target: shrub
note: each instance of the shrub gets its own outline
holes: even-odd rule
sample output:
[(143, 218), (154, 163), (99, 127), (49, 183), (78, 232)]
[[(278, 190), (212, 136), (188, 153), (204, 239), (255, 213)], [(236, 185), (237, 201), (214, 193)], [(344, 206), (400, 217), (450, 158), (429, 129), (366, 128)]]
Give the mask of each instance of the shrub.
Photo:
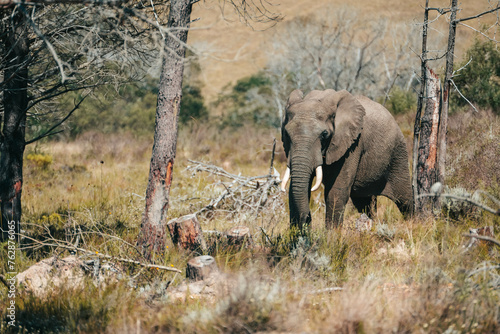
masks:
[(192, 120), (203, 120), (207, 119), (209, 114), (208, 110), (204, 104), (204, 100), (201, 91), (200, 87), (187, 84), (189, 85), (183, 86), (183, 94), (181, 102), (181, 106), (179, 120), (181, 124), (186, 124)]
[(50, 155), (34, 153), (29, 153), (26, 157), (27, 160), (34, 165), (42, 169), (48, 169), (48, 167), (52, 164), (53, 160), (52, 156)]
[(390, 94), (390, 98), (387, 100), (386, 105), (387, 108), (393, 115), (402, 114), (416, 109), (416, 96), (414, 92), (404, 90), (399, 87), (395, 87)]
[(269, 80), (264, 73), (257, 73), (257, 74), (241, 79), (231, 88), (230, 92), (225, 94), (215, 103), (215, 107), (221, 109), (222, 117), (222, 127), (240, 127), (246, 124), (256, 124), (260, 126), (271, 127), (280, 127), (280, 121), (278, 113), (272, 102), (272, 94)]
[[(495, 113), (500, 114), (500, 53), (494, 42), (484, 42), (476, 41), (472, 47), (468, 50), (464, 59), (458, 68), (462, 68), (455, 76), (454, 81), (464, 96), (476, 105), (482, 108), (491, 108)], [(453, 97), (453, 102), (459, 106), (464, 106), (469, 103), (456, 93)]]

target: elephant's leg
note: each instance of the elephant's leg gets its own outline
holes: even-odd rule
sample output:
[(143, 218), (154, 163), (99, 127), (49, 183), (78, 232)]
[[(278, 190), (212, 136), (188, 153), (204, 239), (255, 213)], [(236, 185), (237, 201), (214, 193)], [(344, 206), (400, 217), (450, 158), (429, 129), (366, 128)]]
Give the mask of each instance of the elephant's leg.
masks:
[(370, 218), (374, 218), (374, 209), (376, 209), (376, 206), (377, 200), (376, 196), (371, 196), (369, 197), (351, 197), (351, 199), (358, 212), (362, 213), (366, 213)]
[(325, 202), (326, 208), (325, 225), (327, 229), (330, 229), (339, 227), (343, 220), (343, 216), (345, 207), (349, 198), (349, 192), (345, 189), (340, 189), (332, 187), (325, 187)]
[(410, 178), (405, 143), (400, 143), (401, 149), (395, 151), (404, 153), (394, 154), (391, 163), (391, 168), (386, 186), (382, 194), (395, 202), (402, 214), (406, 217), (413, 213), (413, 195)]

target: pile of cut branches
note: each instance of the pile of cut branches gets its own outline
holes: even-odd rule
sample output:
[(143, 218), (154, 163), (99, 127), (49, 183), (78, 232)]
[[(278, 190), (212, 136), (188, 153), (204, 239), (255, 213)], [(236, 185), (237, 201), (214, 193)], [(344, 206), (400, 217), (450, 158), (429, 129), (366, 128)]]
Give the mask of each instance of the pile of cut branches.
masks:
[(274, 156), (274, 145), (273, 150), (270, 169), (268, 174), (257, 176), (246, 176), (231, 174), (222, 168), (209, 163), (205, 163), (192, 160), (188, 160), (190, 164), (186, 169), (194, 174), (201, 172), (208, 173), (223, 178), (213, 185), (222, 189), (216, 197), (211, 198), (209, 203), (197, 211), (196, 214), (205, 214), (205, 216), (210, 217), (217, 212), (226, 214), (233, 217), (235, 214), (248, 213), (257, 215), (264, 210), (269, 210), (276, 211), (284, 209), (283, 194), (280, 188), (280, 175), (273, 166)]

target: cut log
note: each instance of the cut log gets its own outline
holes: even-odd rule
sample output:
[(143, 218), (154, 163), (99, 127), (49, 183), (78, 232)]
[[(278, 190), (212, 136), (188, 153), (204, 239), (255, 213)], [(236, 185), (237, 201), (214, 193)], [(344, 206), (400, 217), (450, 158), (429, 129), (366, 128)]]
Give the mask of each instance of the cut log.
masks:
[(192, 250), (200, 249), (205, 249), (206, 245), (199, 222), (194, 214), (192, 214), (170, 220), (167, 224), (170, 234), (173, 243), (180, 248)]
[(218, 272), (218, 268), (214, 258), (212, 256), (205, 255), (199, 256), (192, 259), (188, 261), (186, 271), (186, 277), (191, 280), (203, 280), (207, 278), (212, 274)]
[(237, 226), (232, 228), (226, 232), (226, 236), (229, 244), (234, 245), (241, 245), (245, 243), (251, 244), (251, 237), (249, 228), (245, 226)]

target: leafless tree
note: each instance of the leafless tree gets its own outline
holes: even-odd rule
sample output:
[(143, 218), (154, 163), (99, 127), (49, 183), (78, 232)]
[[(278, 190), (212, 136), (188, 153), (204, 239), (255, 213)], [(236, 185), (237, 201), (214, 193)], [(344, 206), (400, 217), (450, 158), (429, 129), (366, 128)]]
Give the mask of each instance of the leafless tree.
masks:
[[(422, 202), (422, 194), (428, 193), (431, 185), (437, 182), (444, 184), (445, 178), (445, 171), (447, 140), (446, 136), (449, 107), (449, 100), (452, 86), (464, 98), (468, 101), (460, 92), (460, 88), (454, 83), (453, 78), (460, 69), (454, 72), (455, 50), (457, 27), (461, 25), (474, 30), (495, 43), (500, 21), (498, 14), (500, 10), (500, 1), (487, 1), (486, 10), (468, 17), (459, 18), (460, 8), (457, 0), (451, 0), (448, 8), (438, 8), (429, 6), (430, 1), (426, 0), (424, 10), (424, 19), (422, 31), (421, 74), (420, 83), (421, 83), (414, 129), (413, 162), (413, 187), (416, 211), (426, 211), (426, 206)], [(427, 46), (429, 26), (443, 16), (448, 17), (448, 37), (447, 46), (433, 57)], [(439, 92), (434, 89), (429, 89), (437, 79), (435, 75), (428, 75), (432, 72), (428, 63), (442, 60), (445, 59), (445, 68), (442, 97), (435, 99)], [(472, 20), (476, 20), (488, 14), (496, 14), (496, 19), (485, 29), (476, 28), (471, 25), (464, 23)], [(430, 13), (436, 13), (435, 17), (429, 19)], [(425, 110), (422, 115), (422, 109), (425, 105)], [(425, 131), (426, 127), (433, 131)], [(479, 20), (478, 25), (484, 25)]]
[[(281, 111), (281, 101), (285, 100), (290, 91), (298, 87), (304, 90), (331, 88), (337, 90), (345, 89), (355, 93), (360, 93), (375, 98), (389, 94), (394, 85), (409, 88), (413, 77), (415, 61), (411, 57), (410, 47), (416, 42), (410, 26), (389, 24), (384, 20), (377, 20), (370, 22), (361, 22), (353, 12), (329, 7), (325, 11), (326, 15), (301, 17), (290, 22), (281, 30), (276, 35), (271, 46), (270, 61), (267, 67), (268, 73), (272, 80), (276, 103)], [(386, 45), (383, 40), (391, 40), (392, 44)], [(387, 34), (391, 34), (391, 38), (383, 38)]]
[[(94, 88), (104, 84), (118, 84), (137, 74), (138, 64), (152, 59), (156, 36), (150, 28), (126, 12), (123, 2), (95, 3), (90, 1), (59, 4), (54, 1), (26, 2), (4, 1), (0, 13), (0, 86), (2, 95), (0, 103), (0, 195), (3, 231), (8, 221), (15, 221), (18, 232), (21, 215), (21, 206), (23, 154), (26, 145), (59, 132), (61, 124), (73, 113), (88, 93)], [(72, 106), (62, 106), (57, 103), (60, 96), (71, 91), (80, 91), (82, 98)], [(43, 124), (44, 131), (36, 133), (26, 133), (32, 124)], [(142, 8), (143, 12), (152, 12), (150, 8)]]
[[(190, 22), (192, 0), (171, 0), (167, 28), (167, 33), (164, 37), (166, 53), (163, 57), (160, 80), (156, 116), (154, 141), (150, 169), (148, 185), (146, 193), (146, 204), (140, 231), (138, 242), (146, 258), (152, 259), (155, 253), (163, 253), (165, 249), (167, 217), (170, 191), (176, 154), (178, 123), (182, 93), (182, 85), (184, 66), (184, 60), (187, 44), (186, 44)], [(239, 0), (237, 1), (229, 1), (240, 17), (247, 24), (254, 21), (262, 23), (273, 23), (280, 18), (266, 9), (267, 2), (263, 1), (255, 2), (251, 0)]]

